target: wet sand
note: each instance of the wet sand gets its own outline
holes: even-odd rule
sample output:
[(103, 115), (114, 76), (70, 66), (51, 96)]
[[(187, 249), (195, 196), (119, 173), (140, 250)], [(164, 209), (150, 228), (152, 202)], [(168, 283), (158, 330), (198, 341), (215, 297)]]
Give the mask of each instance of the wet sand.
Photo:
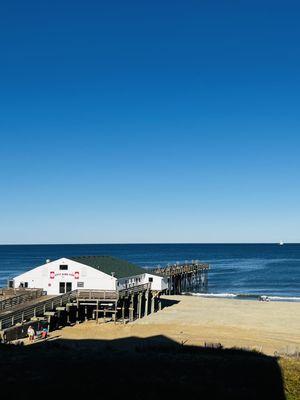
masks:
[(274, 302), (265, 302), (241, 300), (206, 298), (187, 296), (162, 296), (165, 299), (178, 302), (160, 311), (127, 325), (109, 323), (96, 325), (94, 321), (90, 321), (71, 327), (67, 327), (52, 333), (51, 337), (59, 337), (63, 339), (95, 339), (108, 340), (132, 337), (146, 338), (156, 336), (164, 336), (176, 341), (192, 345), (204, 345), (204, 343), (220, 343), (226, 347), (239, 347), (258, 350), (268, 354), (273, 354), (277, 351), (295, 351), (296, 348), (300, 349), (300, 303)]

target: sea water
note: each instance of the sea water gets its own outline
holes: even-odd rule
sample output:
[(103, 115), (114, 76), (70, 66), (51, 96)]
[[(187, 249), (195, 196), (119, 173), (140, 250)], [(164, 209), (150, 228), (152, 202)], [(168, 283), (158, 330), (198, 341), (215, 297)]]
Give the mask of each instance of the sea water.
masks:
[(286, 244), (282, 246), (275, 244), (98, 244), (78, 244), (74, 245), (0, 245), (0, 286), (6, 286), (7, 279), (20, 274), (32, 268), (44, 264), (47, 258), (52, 260), (62, 257), (85, 255), (110, 255), (125, 259), (146, 268), (152, 268), (158, 265), (163, 266), (177, 262), (196, 260), (209, 263), (210, 269), (208, 276), (208, 284), (207, 293), (193, 293), (199, 295), (222, 297), (255, 298), (261, 295), (266, 295), (275, 300), (300, 301), (300, 244)]

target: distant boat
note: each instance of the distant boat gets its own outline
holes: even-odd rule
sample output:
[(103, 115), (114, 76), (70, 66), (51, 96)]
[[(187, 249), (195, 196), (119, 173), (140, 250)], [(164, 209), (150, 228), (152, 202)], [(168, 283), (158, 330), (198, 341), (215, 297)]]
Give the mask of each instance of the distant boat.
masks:
[(281, 240), (279, 243), (280, 246), (283, 246), (284, 244), (283, 240), (282, 242)]

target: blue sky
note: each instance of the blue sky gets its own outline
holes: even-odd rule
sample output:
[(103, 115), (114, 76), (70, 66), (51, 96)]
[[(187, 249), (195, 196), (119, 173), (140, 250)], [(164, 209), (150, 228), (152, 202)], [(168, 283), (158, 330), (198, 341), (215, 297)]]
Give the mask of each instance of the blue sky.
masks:
[(29, 1), (25, 3), (14, 1), (2, 5), (0, 20), (0, 243), (88, 243), (131, 242), (253, 242), (300, 241), (300, 185), (299, 129), (300, 5), (295, 2), (190, 1), (64, 1)]

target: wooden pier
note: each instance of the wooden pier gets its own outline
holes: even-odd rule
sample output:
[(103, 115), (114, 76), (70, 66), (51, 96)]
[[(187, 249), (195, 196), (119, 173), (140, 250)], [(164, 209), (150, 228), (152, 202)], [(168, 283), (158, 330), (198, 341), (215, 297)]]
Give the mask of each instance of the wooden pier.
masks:
[(97, 323), (101, 320), (105, 323), (107, 320), (124, 323), (131, 322), (138, 318), (145, 316), (161, 308), (160, 303), (160, 294), (156, 292), (151, 291), (151, 283), (141, 285), (118, 291), (86, 290), (76, 290), (57, 296), (42, 296), (33, 301), (23, 302), (1, 312), (0, 313), (0, 334), (2, 342), (9, 342), (26, 336), (28, 327), (30, 324), (37, 330), (41, 321), (45, 321), (51, 330), (67, 325), (90, 319), (95, 319)]
[(182, 264), (178, 263), (164, 267), (158, 267), (152, 270), (151, 272), (168, 278), (168, 285), (167, 294), (173, 295), (195, 290), (200, 291), (206, 291), (208, 283), (208, 275), (209, 265), (204, 263), (200, 263), (196, 261), (193, 261)]
[[(46, 322), (50, 330), (90, 319), (94, 319), (98, 323), (108, 321), (119, 322), (124, 324), (146, 316), (162, 308), (160, 296), (164, 293), (151, 289), (151, 282), (139, 285), (120, 290), (93, 290), (79, 289), (57, 296), (48, 296), (40, 290), (15, 290), (11, 295), (0, 302), (0, 334), (2, 342), (9, 342), (26, 336), (29, 324), (37, 331), (41, 322)], [(180, 294), (192, 290), (205, 291), (207, 287), (208, 264), (193, 262), (182, 264), (178, 263), (164, 268), (158, 267), (150, 272), (167, 278), (168, 287), (164, 294)]]

